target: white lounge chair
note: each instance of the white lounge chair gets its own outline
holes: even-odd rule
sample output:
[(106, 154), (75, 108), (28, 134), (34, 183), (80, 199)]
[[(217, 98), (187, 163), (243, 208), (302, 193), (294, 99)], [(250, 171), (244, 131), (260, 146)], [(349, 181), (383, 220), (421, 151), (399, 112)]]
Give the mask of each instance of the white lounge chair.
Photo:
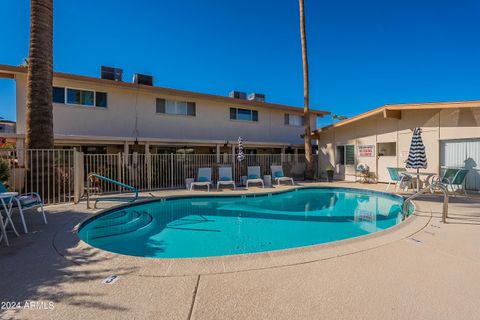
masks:
[(217, 190), (219, 190), (220, 186), (223, 185), (232, 185), (234, 190), (236, 189), (235, 182), (232, 177), (232, 168), (230, 167), (220, 167), (219, 170), (219, 179), (217, 183)]
[(264, 182), (262, 178), (261, 179), (260, 168), (259, 166), (255, 166), (251, 167), (249, 166), (247, 169), (247, 174), (246, 188), (248, 189), (250, 183), (261, 183), (262, 187), (263, 189), (264, 187)]
[[(23, 194), (13, 197), (12, 204), (13, 208), (17, 208), (20, 214), (20, 216), (25, 233), (29, 233), (25, 222), (24, 211), (39, 208), (43, 216), (44, 223), (47, 224), (47, 220), (45, 215), (43, 202), (39, 194), (34, 192)], [(0, 193), (5, 193), (7, 191), (3, 184), (0, 181)]]
[(281, 181), (289, 181), (293, 184), (291, 185), (295, 185), (293, 178), (289, 177), (287, 177), (284, 175), (282, 166), (272, 165), (271, 168), (272, 178), (277, 182), (277, 186), (281, 184)]
[(212, 182), (211, 179), (212, 173), (212, 169), (210, 168), (200, 168), (199, 167), (196, 181), (192, 182), (190, 185), (190, 191), (192, 191), (195, 185), (196, 186), (207, 186), (207, 190), (210, 191), (210, 186)]

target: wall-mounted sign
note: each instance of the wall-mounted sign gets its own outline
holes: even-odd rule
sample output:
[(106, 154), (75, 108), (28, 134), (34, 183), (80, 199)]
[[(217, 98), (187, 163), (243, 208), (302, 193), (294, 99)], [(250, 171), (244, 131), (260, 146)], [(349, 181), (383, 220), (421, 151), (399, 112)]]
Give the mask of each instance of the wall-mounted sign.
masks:
[(358, 149), (358, 157), (374, 157), (375, 155), (375, 146), (373, 145), (361, 145), (363, 146), (358, 146), (357, 151)]

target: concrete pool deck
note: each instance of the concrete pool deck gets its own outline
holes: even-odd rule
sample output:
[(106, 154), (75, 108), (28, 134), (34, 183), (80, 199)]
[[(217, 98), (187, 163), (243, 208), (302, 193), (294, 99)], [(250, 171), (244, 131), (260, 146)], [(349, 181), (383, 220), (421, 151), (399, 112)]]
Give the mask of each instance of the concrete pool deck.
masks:
[[(434, 195), (426, 195), (416, 200), (417, 210), (411, 219), (387, 231), (364, 237), (329, 244), (282, 251), (227, 257), (200, 259), (147, 259), (122, 256), (102, 251), (79, 242), (73, 229), (82, 221), (97, 211), (86, 209), (85, 202), (75, 205), (47, 206), (49, 225), (42, 225), (41, 215), (27, 214), (26, 218), (31, 232), (18, 238), (10, 235), (11, 247), (0, 246), (1, 302), (21, 302), (23, 309), (0, 310), (0, 318), (6, 319), (277, 319), (473, 319), (480, 314), (480, 195), (472, 193), (470, 198), (451, 197), (448, 224), (441, 224), (442, 197)], [(319, 183), (311, 184), (385, 190), (385, 184), (370, 185), (339, 182), (331, 184)], [(152, 192), (156, 197), (180, 194), (205, 194), (205, 191), (188, 192), (177, 190), (173, 191)], [(103, 284), (102, 280), (112, 275), (120, 276), (113, 284)], [(26, 300), (40, 303), (31, 308), (24, 308)], [(116, 204), (101, 202), (98, 207), (107, 208)], [(252, 188), (247, 192), (262, 192), (262, 189)], [(288, 186), (269, 190), (286, 190)], [(53, 309), (49, 309), (48, 302), (53, 302)]]

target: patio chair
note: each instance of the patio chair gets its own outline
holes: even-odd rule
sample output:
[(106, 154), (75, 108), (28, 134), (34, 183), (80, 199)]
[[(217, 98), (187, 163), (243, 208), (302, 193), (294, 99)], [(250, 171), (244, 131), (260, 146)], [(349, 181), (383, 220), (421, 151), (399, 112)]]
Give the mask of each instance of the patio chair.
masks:
[(387, 191), (392, 183), (395, 183), (395, 191), (397, 191), (399, 187), (406, 186), (402, 188), (406, 191), (407, 191), (409, 186), (413, 188), (413, 180), (411, 176), (406, 173), (406, 169), (402, 168), (387, 167), (388, 172), (390, 176), (391, 181), (388, 184), (386, 190)]
[[(30, 192), (13, 197), (13, 208), (17, 208), (20, 214), (21, 219), (25, 234), (29, 232), (26, 225), (24, 216), (23, 212), (28, 210), (40, 208), (40, 212), (42, 213), (43, 217), (44, 223), (47, 224), (46, 216), (44, 210), (44, 205), (42, 200), (39, 194), (34, 192)], [(7, 191), (3, 183), (0, 183), (0, 193), (5, 193)]]
[(469, 171), (468, 169), (446, 169), (441, 179), (436, 180), (440, 182), (446, 186), (447, 190), (450, 188), (451, 190), (453, 195), (456, 196), (456, 190), (460, 189), (460, 185), (463, 191), (465, 196), (468, 197), (468, 195), (465, 189), (464, 182), (467, 175)]
[(192, 182), (190, 185), (190, 191), (192, 191), (195, 185), (196, 186), (207, 186), (207, 191), (210, 191), (210, 186), (212, 182), (211, 178), (212, 176), (212, 169), (210, 168), (200, 168), (199, 167), (196, 181)]
[(223, 185), (232, 185), (234, 190), (236, 189), (235, 182), (232, 177), (232, 168), (230, 167), (220, 167), (219, 170), (219, 179), (217, 183), (217, 190), (219, 190), (220, 186)]
[(248, 189), (250, 183), (261, 183), (262, 187), (263, 189), (264, 187), (264, 182), (262, 178), (261, 180), (260, 167), (258, 166), (254, 166), (250, 167), (250, 165), (247, 169), (247, 173), (246, 188)]
[(283, 172), (283, 167), (281, 166), (275, 165), (271, 165), (271, 170), (272, 176), (277, 183), (277, 185), (281, 185), (281, 181), (289, 181), (293, 184), (291, 185), (295, 185), (293, 178), (289, 177), (286, 177)]

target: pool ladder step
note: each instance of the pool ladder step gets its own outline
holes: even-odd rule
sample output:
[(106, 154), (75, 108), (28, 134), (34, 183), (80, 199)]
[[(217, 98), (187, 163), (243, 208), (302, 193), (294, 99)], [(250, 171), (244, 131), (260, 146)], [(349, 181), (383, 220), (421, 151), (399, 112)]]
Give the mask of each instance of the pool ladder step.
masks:
[[(134, 211), (128, 216), (131, 218), (127, 220), (122, 216), (116, 219), (115, 218), (102, 220), (113, 220), (115, 221), (116, 224), (109, 224), (97, 226), (94, 228), (88, 231), (87, 236), (90, 239), (95, 239), (108, 237), (131, 233), (138, 231), (145, 228), (151, 224), (154, 218), (148, 213), (144, 211), (142, 212)], [(123, 223), (115, 220), (122, 219)]]

